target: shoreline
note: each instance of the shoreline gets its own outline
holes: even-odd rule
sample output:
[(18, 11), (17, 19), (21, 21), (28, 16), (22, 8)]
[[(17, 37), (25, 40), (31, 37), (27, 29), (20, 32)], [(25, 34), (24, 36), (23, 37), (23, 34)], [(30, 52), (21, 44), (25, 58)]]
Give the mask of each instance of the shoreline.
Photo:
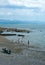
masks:
[[(15, 48), (24, 49), (26, 48), (27, 49), (38, 51), (42, 51), (44, 50), (39, 47), (33, 45), (29, 45), (28, 47), (28, 44), (22, 43), (22, 42), (18, 44), (17, 42), (14, 42), (8, 39), (3, 36), (0, 36), (0, 47), (3, 46), (1, 47), (6, 47), (11, 49), (14, 50)], [(14, 53), (15, 53), (15, 52), (14, 51)]]

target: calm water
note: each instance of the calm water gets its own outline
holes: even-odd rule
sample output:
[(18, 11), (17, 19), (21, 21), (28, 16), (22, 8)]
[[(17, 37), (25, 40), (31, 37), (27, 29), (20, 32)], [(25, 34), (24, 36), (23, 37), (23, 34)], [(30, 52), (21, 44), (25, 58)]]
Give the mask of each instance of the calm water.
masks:
[[(24, 29), (28, 29), (32, 31), (31, 33), (16, 33), (19, 34), (25, 34), (26, 36), (22, 39), (25, 43), (26, 42), (27, 45), (27, 41), (30, 40), (30, 44), (33, 45), (40, 47), (42, 47), (45, 51), (45, 24), (40, 24), (42, 23), (36, 24), (37, 23), (32, 23), (30, 24), (0, 24), (0, 27), (5, 27), (10, 28), (8, 27), (13, 28), (17, 28), (21, 29), (19, 28)], [(19, 37), (14, 36), (10, 37), (11, 36), (7, 37), (5, 38), (7, 38), (14, 41), (16, 40), (17, 42), (18, 38)]]

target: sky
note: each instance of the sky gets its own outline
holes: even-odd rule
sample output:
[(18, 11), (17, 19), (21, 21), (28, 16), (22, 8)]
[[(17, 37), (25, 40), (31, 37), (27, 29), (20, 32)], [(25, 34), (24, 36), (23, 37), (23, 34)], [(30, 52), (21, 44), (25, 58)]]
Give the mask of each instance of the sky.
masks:
[(7, 19), (11, 20), (15, 20), (28, 21), (45, 21), (45, 0), (0, 0), (0, 19), (4, 19), (9, 20)]

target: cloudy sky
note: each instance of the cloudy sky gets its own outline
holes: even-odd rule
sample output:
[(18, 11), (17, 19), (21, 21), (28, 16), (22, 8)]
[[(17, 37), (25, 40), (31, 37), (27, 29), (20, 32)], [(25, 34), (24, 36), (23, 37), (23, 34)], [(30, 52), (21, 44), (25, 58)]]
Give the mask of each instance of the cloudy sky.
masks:
[(4, 19), (17, 20), (30, 21), (45, 21), (45, 0), (0, 0), (0, 19)]

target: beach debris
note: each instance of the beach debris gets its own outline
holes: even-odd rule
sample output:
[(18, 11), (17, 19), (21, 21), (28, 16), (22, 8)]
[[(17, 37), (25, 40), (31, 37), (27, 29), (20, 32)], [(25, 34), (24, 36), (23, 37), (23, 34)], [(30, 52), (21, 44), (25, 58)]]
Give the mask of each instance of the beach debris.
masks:
[(2, 48), (3, 52), (3, 53), (10, 54), (11, 54), (11, 50), (6, 48)]

